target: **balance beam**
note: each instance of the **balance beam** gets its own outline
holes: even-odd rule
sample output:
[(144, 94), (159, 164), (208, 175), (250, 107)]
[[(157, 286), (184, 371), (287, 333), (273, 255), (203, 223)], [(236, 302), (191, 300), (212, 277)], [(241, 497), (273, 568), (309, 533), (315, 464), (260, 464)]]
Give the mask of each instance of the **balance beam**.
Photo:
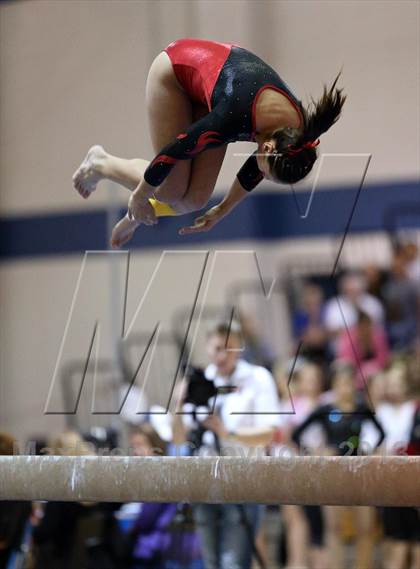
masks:
[(420, 506), (420, 457), (292, 457), (288, 458), (186, 457), (22, 456), (0, 456), (0, 500), (28, 500), (106, 502), (132, 502), (250, 503), (320, 505)]

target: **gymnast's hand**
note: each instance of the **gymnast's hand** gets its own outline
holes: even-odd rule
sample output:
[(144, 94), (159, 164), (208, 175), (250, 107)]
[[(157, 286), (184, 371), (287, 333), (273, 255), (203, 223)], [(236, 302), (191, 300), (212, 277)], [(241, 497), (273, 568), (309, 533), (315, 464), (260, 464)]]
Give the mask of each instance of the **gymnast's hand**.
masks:
[(115, 226), (112, 232), (111, 241), (111, 248), (118, 249), (131, 240), (137, 227), (142, 223), (149, 225), (157, 224), (157, 221), (154, 210), (147, 197), (144, 196), (140, 191), (141, 186), (139, 186), (132, 194), (129, 200), (127, 213)]
[(195, 219), (193, 225), (184, 227), (179, 230), (180, 235), (203, 232), (208, 231), (214, 227), (226, 214), (226, 213), (219, 204), (210, 209), (203, 215)]
[(138, 187), (131, 195), (128, 202), (128, 218), (133, 221), (147, 225), (153, 225), (157, 223), (157, 219), (153, 208), (149, 201), (149, 199)]

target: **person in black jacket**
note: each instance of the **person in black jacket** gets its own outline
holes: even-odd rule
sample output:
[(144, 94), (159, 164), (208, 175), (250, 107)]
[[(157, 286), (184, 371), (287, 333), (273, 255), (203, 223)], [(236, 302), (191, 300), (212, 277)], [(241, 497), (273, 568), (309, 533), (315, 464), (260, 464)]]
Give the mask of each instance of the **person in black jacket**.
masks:
[[(344, 456), (357, 456), (363, 450), (360, 439), (362, 428), (365, 422), (372, 422), (378, 432), (377, 448), (382, 442), (385, 435), (384, 430), (372, 411), (364, 401), (360, 400), (356, 390), (354, 369), (351, 365), (338, 362), (332, 367), (333, 374), (332, 378), (333, 402), (319, 406), (309, 415), (305, 421), (294, 430), (291, 438), (299, 446), (303, 433), (310, 427), (316, 424), (321, 426), (329, 454)], [(369, 569), (372, 565), (374, 538), (374, 512), (372, 508), (359, 507), (353, 509), (356, 516), (356, 561), (355, 566)], [(344, 566), (344, 553), (340, 539), (340, 523), (343, 507), (323, 507), (323, 517), (326, 527), (326, 537), (331, 563), (331, 569)]]
[(354, 376), (351, 367), (346, 364), (334, 374), (333, 379), (334, 402), (318, 406), (293, 432), (292, 439), (298, 446), (303, 433), (314, 424), (320, 424), (324, 433), (327, 446), (333, 454), (343, 456), (359, 455), (360, 437), (363, 425), (367, 421), (371, 421), (377, 429), (379, 437), (377, 444), (378, 448), (384, 439), (385, 434), (381, 425), (377, 420), (374, 413), (363, 400), (359, 400), (356, 393)]

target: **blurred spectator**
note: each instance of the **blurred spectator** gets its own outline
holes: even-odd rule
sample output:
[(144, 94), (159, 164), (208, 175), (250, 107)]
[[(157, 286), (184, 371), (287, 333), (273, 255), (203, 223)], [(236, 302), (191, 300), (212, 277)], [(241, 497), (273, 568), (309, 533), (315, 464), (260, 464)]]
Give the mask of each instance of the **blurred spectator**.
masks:
[(366, 382), (370, 376), (384, 369), (388, 363), (390, 354), (388, 343), (385, 331), (382, 326), (378, 324), (374, 324), (368, 314), (358, 310), (358, 320), (356, 324), (348, 329), (342, 330), (337, 342), (337, 358), (352, 364), (356, 371), (356, 387), (361, 390), (366, 388)]
[[(415, 417), (417, 412), (418, 402), (413, 398), (409, 398), (409, 389), (406, 364), (396, 363), (388, 370), (385, 376), (385, 401), (376, 407), (376, 414), (385, 431), (384, 452), (389, 455), (406, 454), (408, 448), (411, 441)], [(416, 508), (383, 507), (383, 517), (385, 537), (388, 542), (387, 552), (385, 557), (385, 569), (405, 569), (411, 548), (413, 553), (420, 554), (414, 551), (415, 543), (420, 544), (420, 515)], [(374, 435), (366, 429), (364, 436), (372, 445), (376, 443)], [(411, 567), (417, 567), (413, 562)]]
[(373, 264), (369, 264), (362, 268), (363, 274), (366, 280), (366, 292), (376, 297), (381, 303), (383, 306), (383, 300), (384, 302), (382, 291), (388, 277), (388, 270), (377, 266)]
[[(79, 531), (82, 518), (91, 512), (91, 505), (74, 502), (49, 502), (45, 504), (42, 518), (33, 529), (34, 555), (34, 569), (74, 569), (74, 567), (83, 567), (87, 560), (88, 555), (85, 540), (81, 538)], [(92, 449), (77, 432), (67, 431), (50, 443), (50, 450), (52, 455), (79, 456), (92, 454)]]
[[(304, 432), (311, 426), (317, 424), (321, 425), (330, 453), (334, 454), (350, 456), (358, 454), (362, 429), (366, 422), (372, 422), (378, 434), (378, 445), (382, 442), (384, 435), (383, 429), (372, 412), (365, 403), (358, 400), (354, 384), (354, 371), (352, 366), (336, 362), (332, 369), (333, 373), (332, 384), (335, 402), (318, 406), (295, 430), (292, 437), (295, 443), (301, 445)], [(356, 552), (356, 567), (372, 568), (374, 516), (372, 508), (353, 508), (357, 518)], [(329, 569), (344, 567), (344, 552), (340, 537), (340, 522), (344, 509), (340, 507), (324, 507), (329, 553)]]
[(407, 262), (407, 255), (403, 248), (397, 246), (392, 261), (390, 275), (388, 280), (383, 289), (383, 294), (385, 305), (387, 330), (391, 348), (396, 351), (405, 351), (413, 347), (418, 332), (420, 311), (419, 308), (419, 284), (410, 279), (408, 275)]
[(353, 327), (357, 322), (359, 309), (369, 315), (374, 324), (382, 324), (384, 320), (384, 310), (380, 301), (374, 296), (366, 292), (366, 280), (361, 273), (348, 273), (340, 278), (339, 283), (339, 295), (329, 300), (326, 305), (325, 312), (325, 325), (333, 341), (330, 347), (335, 355), (336, 347), (335, 340), (340, 334), (343, 329)]
[[(265, 368), (253, 365), (239, 358), (241, 341), (241, 332), (238, 326), (223, 323), (212, 329), (208, 335), (207, 346), (210, 364), (206, 369), (203, 379), (204, 384), (213, 385), (218, 391), (217, 396), (209, 396), (207, 407), (209, 417), (203, 420), (202, 414), (196, 430), (204, 429), (198, 451), (199, 455), (232, 455), (249, 456), (260, 451), (265, 452), (265, 448), (271, 441), (279, 410), (275, 384), (272, 376)], [(260, 523), (261, 507), (255, 504), (197, 504), (194, 508), (195, 519), (200, 533), (206, 569), (238, 568), (250, 569), (253, 552), (258, 555), (255, 546), (255, 539)]]
[[(391, 367), (387, 374), (386, 392), (387, 402), (378, 408), (377, 414), (384, 427), (386, 435), (385, 444), (386, 454), (406, 454), (411, 444), (414, 424), (418, 409), (418, 401), (409, 396), (409, 388), (406, 364), (400, 363)], [(404, 569), (408, 559), (412, 559), (411, 568), (420, 569), (420, 511), (415, 508), (383, 508), (383, 516), (385, 535), (390, 544), (387, 550), (386, 569)]]
[[(169, 526), (176, 512), (176, 505), (167, 503), (143, 503), (137, 505), (137, 513), (134, 523), (129, 532), (127, 556), (127, 566), (134, 568), (161, 568), (165, 552), (169, 544), (170, 538)], [(150, 424), (145, 423), (131, 431), (129, 441), (131, 454), (135, 456), (149, 456), (165, 454), (165, 444), (159, 437)]]
[(411, 353), (405, 356), (404, 360), (407, 364), (409, 377), (409, 381), (411, 388), (412, 392), (418, 395), (420, 394), (420, 343), (418, 352), (414, 351)]
[(302, 343), (300, 354), (309, 359), (323, 362), (327, 357), (328, 338), (325, 326), (325, 313), (324, 296), (321, 287), (310, 282), (306, 282), (303, 287), (301, 302), (301, 306), (297, 309), (293, 316), (293, 333), (296, 343)]
[(166, 455), (166, 442), (162, 439), (154, 428), (150, 423), (146, 422), (141, 425), (131, 429), (129, 440), (130, 450), (133, 456), (145, 456)]
[(343, 456), (350, 455), (356, 455), (359, 449), (361, 428), (365, 422), (372, 422), (378, 434), (378, 445), (382, 442), (384, 435), (383, 429), (377, 420), (374, 413), (369, 408), (364, 401), (360, 401), (355, 390), (354, 379), (354, 366), (337, 361), (332, 367), (332, 386), (334, 398), (333, 402), (318, 406), (293, 432), (292, 439), (299, 446), (302, 442), (304, 433), (314, 424), (319, 424), (322, 428), (328, 446), (332, 453)]
[(293, 400), (299, 394), (298, 385), (299, 374), (300, 370), (306, 362), (305, 358), (299, 357), (292, 362), (290, 366), (286, 365), (279, 361), (275, 365), (273, 370), (279, 402), (280, 415), (279, 422), (275, 432), (275, 437), (274, 441), (277, 443), (284, 441), (287, 424), (294, 414)]
[(372, 375), (367, 378), (367, 397), (373, 409), (376, 413), (377, 406), (384, 402), (385, 397), (386, 381), (386, 377), (385, 372), (379, 372)]
[(417, 403), (415, 399), (409, 396), (409, 388), (407, 374), (407, 366), (401, 362), (392, 365), (390, 369), (384, 374), (385, 384), (385, 398), (383, 402), (376, 407), (376, 417), (383, 427), (385, 434), (383, 448), (386, 453), (392, 455), (405, 453), (408, 444), (410, 439)]
[[(324, 379), (321, 367), (314, 363), (302, 360), (297, 371), (295, 371), (290, 381), (283, 370), (279, 365), (276, 369), (276, 380), (279, 386), (281, 395), (280, 406), (280, 414), (279, 425), (276, 431), (274, 441), (281, 442), (290, 443), (292, 432), (297, 425), (301, 424), (325, 396), (323, 396), (324, 387)], [(308, 448), (319, 448), (323, 439), (320, 426), (315, 426), (310, 431), (304, 435), (304, 439), (308, 444)]]
[(401, 242), (396, 244), (395, 251), (400, 254), (403, 258), (405, 262), (407, 271), (407, 276), (414, 282), (418, 285), (420, 284), (420, 258), (419, 247), (415, 240), (405, 239)]
[[(287, 567), (305, 567), (310, 560), (310, 566), (314, 569), (326, 569), (326, 550), (324, 540), (324, 527), (321, 509), (317, 506), (311, 506), (303, 507), (288, 505), (281, 508), (285, 529), (287, 560)], [(291, 399), (290, 403), (287, 391), (284, 399), (281, 403), (281, 425), (276, 433), (275, 440), (285, 443), (289, 442), (293, 429), (305, 420), (310, 413), (318, 406), (322, 397), (323, 386), (323, 377), (321, 368), (314, 363), (304, 363), (290, 381)], [(320, 425), (313, 425), (303, 436), (302, 442), (308, 451), (316, 453), (325, 441)], [(280, 375), (277, 380), (284, 382), (284, 374), (282, 380)]]
[[(125, 371), (130, 379), (129, 381), (124, 381), (119, 390), (119, 395), (120, 401), (124, 401), (120, 416), (129, 425), (138, 425), (143, 423), (147, 418), (147, 413), (149, 405), (144, 390), (136, 385), (132, 385), (132, 374), (129, 376), (130, 370)], [(126, 366), (128, 364), (124, 362)]]
[(410, 435), (410, 440), (407, 449), (407, 454), (411, 455), (420, 456), (420, 398), (419, 393), (416, 400), (416, 406), (412, 428)]
[[(137, 505), (137, 513), (128, 532), (128, 545), (126, 566), (135, 569), (202, 569), (200, 544), (192, 522), (190, 507), (169, 503), (142, 503)], [(151, 456), (162, 455), (166, 453), (166, 444), (148, 422), (132, 430), (130, 437), (130, 446), (133, 456)]]
[(251, 316), (241, 311), (239, 313), (239, 321), (241, 332), (242, 340), (244, 344), (244, 349), (241, 355), (243, 359), (255, 365), (259, 365), (271, 370), (274, 363), (275, 357), (271, 349), (262, 336), (261, 332), (257, 329), (257, 325), (255, 321)]
[(92, 426), (82, 434), (84, 443), (90, 445), (93, 454), (101, 454), (108, 450), (118, 447), (119, 433), (115, 428), (107, 427)]
[[(0, 502), (0, 569), (4, 569), (20, 555), (21, 545), (23, 538), (25, 527), (31, 512), (31, 504), (27, 502), (11, 501)], [(0, 432), (0, 455), (7, 456), (12, 456), (14, 452), (16, 441), (9, 433)]]

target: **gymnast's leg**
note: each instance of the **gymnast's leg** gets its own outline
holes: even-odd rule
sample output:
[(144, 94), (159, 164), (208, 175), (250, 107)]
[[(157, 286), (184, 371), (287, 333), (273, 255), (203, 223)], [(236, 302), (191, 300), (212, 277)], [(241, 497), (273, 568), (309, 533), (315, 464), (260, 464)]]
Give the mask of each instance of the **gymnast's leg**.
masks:
[[(149, 161), (141, 159), (125, 159), (114, 156), (106, 152), (102, 146), (96, 145), (91, 147), (81, 165), (74, 175), (73, 180), (74, 186), (83, 198), (87, 199), (96, 188), (97, 184), (104, 179), (108, 179), (123, 186), (132, 192), (141, 181), (143, 174), (149, 163)], [(160, 202), (155, 199), (150, 199), (151, 203), (155, 209), (156, 216), (169, 215), (175, 215), (176, 211), (166, 204)], [(129, 220), (124, 218), (124, 224), (132, 225)]]
[[(149, 128), (154, 150), (156, 154), (182, 131), (208, 112), (206, 107), (192, 103), (177, 81), (167, 53), (161, 52), (152, 64), (146, 83), (146, 98)], [(192, 160), (178, 161), (168, 176), (155, 192), (156, 201), (152, 204), (155, 210), (156, 216), (180, 214), (198, 210), (205, 206), (213, 191), (226, 151), (226, 145), (201, 153)], [(114, 247), (120, 247), (131, 238), (139, 224), (126, 216), (114, 227), (111, 242)]]
[(73, 183), (75, 188), (83, 198), (88, 198), (93, 191), (95, 191), (97, 184), (102, 180), (107, 179), (117, 183), (125, 187), (131, 191), (135, 189), (142, 178), (143, 174), (149, 163), (147, 160), (139, 159), (125, 159), (114, 156), (106, 152), (102, 146), (96, 145), (90, 148), (85, 158), (76, 172), (73, 177)]
[[(165, 52), (161, 52), (154, 60), (149, 71), (146, 83), (146, 100), (149, 128), (154, 151), (158, 152), (181, 132), (190, 126), (193, 121), (193, 107), (189, 98), (177, 81), (170, 59)], [(127, 160), (110, 155), (100, 146), (94, 146), (89, 151), (85, 159), (73, 177), (75, 187), (84, 197), (88, 197), (101, 179), (107, 178), (121, 184), (131, 190), (135, 188), (141, 180), (144, 172), (148, 165), (148, 161), (139, 159)], [(168, 203), (175, 206), (182, 198), (187, 190), (190, 176), (191, 160), (178, 162), (158, 190), (164, 193)]]
[[(155, 59), (151, 66), (146, 83), (146, 98), (149, 126), (153, 146), (156, 153), (193, 122), (208, 112), (205, 107), (194, 105), (178, 83), (169, 58), (165, 52), (161, 52)], [(152, 200), (156, 215), (175, 215), (198, 210), (205, 206), (214, 188), (225, 155), (226, 145), (218, 148), (206, 151), (192, 160), (179, 161), (155, 193), (156, 200)], [(74, 186), (85, 199), (94, 191), (98, 182), (103, 179), (109, 179), (122, 185), (131, 190), (135, 188), (141, 180), (144, 172), (148, 165), (148, 161), (139, 159), (127, 160), (110, 155), (100, 146), (94, 146), (89, 151), (85, 159), (73, 177)], [(119, 247), (130, 239), (139, 224), (126, 216), (115, 226), (111, 240), (114, 247)]]

